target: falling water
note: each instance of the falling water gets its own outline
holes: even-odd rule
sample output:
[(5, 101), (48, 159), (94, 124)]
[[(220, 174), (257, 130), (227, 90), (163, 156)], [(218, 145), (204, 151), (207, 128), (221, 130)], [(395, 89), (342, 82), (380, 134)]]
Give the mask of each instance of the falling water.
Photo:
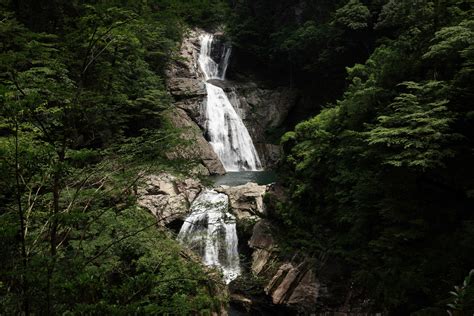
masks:
[[(203, 34), (201, 38), (201, 49), (198, 62), (204, 76), (207, 93), (207, 101), (203, 108), (203, 115), (207, 134), (211, 145), (223, 164), (226, 171), (254, 171), (261, 170), (261, 163), (248, 131), (241, 118), (233, 107), (223, 89), (208, 82), (210, 79), (224, 80), (232, 48), (224, 46), (217, 63), (212, 57), (213, 43), (214, 37), (210, 34)], [(240, 268), (235, 217), (228, 212), (229, 203), (227, 195), (211, 190), (204, 190), (191, 205), (191, 213), (186, 219), (178, 235), (178, 240), (200, 255), (204, 263), (209, 266), (215, 266), (222, 270), (226, 283), (230, 282), (240, 275)]]
[(228, 212), (228, 196), (211, 190), (206, 190), (198, 196), (191, 206), (191, 213), (185, 221), (178, 235), (178, 240), (194, 251), (202, 257), (204, 263), (209, 266), (215, 266), (222, 270), (224, 276), (224, 280), (228, 283), (236, 278), (240, 273), (239, 257), (237, 248), (238, 244), (236, 229), (235, 217)]
[(212, 50), (214, 37), (210, 34), (205, 34), (201, 36), (201, 49), (198, 62), (206, 80), (207, 100), (204, 108), (204, 112), (206, 131), (211, 145), (223, 164), (226, 171), (252, 171), (261, 170), (261, 163), (249, 133), (242, 120), (233, 107), (223, 89), (207, 82), (207, 80), (213, 79), (224, 80), (229, 61), (231, 51), (231, 47), (225, 47), (218, 63), (212, 58)]

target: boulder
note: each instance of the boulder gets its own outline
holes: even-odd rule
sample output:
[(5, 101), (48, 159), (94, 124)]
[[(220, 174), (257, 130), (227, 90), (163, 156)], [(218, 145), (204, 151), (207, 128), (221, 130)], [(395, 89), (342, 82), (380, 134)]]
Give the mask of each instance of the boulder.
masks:
[(254, 275), (258, 275), (266, 268), (267, 264), (272, 257), (275, 244), (272, 236), (271, 229), (270, 225), (268, 221), (263, 219), (258, 222), (253, 228), (252, 235), (248, 243), (249, 247), (253, 250), (252, 255), (252, 259), (251, 270)]
[(290, 263), (285, 263), (280, 266), (277, 272), (265, 288), (265, 292), (270, 295), (274, 304), (282, 304), (286, 303), (286, 299), (291, 294), (290, 290), (297, 279), (299, 274), (299, 270)]
[(270, 224), (266, 219), (262, 219), (254, 226), (252, 235), (249, 241), (249, 246), (254, 249), (264, 249), (271, 250), (274, 246), (274, 242), (271, 230)]
[(158, 175), (150, 175), (146, 177), (143, 185), (138, 190), (138, 205), (148, 209), (151, 213), (155, 215), (160, 225), (165, 225), (177, 219), (183, 219), (188, 214), (190, 205), (201, 191), (203, 187), (198, 181), (191, 179), (180, 180), (172, 175), (163, 173)]
[(263, 249), (255, 249), (252, 254), (252, 263), (251, 268), (253, 273), (256, 275), (260, 274), (264, 269), (271, 258), (273, 254), (271, 250)]
[(232, 211), (238, 220), (245, 219), (257, 219), (266, 213), (265, 212), (263, 201), (263, 197), (267, 190), (267, 186), (249, 182), (248, 184), (232, 187), (223, 185), (215, 189), (218, 192), (227, 194), (229, 197), (229, 204)]
[(307, 270), (302, 277), (298, 283), (296, 287), (292, 292), (288, 300), (288, 305), (307, 306), (311, 306), (315, 304), (319, 296), (321, 286), (316, 278), (315, 273), (311, 270)]
[(311, 261), (303, 255), (299, 260), (296, 255), (291, 261), (282, 261), (278, 257), (278, 247), (273, 237), (271, 224), (267, 219), (263, 219), (254, 225), (252, 235), (248, 243), (249, 246), (252, 250), (252, 259), (251, 270), (253, 274), (263, 278), (267, 282), (264, 288), (264, 292), (270, 297), (273, 304), (286, 306), (292, 308), (300, 313), (307, 314), (313, 312), (316, 303), (320, 297), (321, 289), (321, 285), (312, 268)]

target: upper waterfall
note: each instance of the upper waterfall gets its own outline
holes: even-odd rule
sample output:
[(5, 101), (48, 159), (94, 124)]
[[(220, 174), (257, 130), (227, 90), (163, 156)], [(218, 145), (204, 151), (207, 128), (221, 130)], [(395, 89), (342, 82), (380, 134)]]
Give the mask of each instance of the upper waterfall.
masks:
[(230, 46), (224, 46), (220, 58), (219, 63), (215, 61), (212, 57), (212, 46), (214, 42), (214, 36), (211, 34), (202, 34), (200, 40), (201, 38), (201, 48), (199, 57), (198, 61), (201, 69), (204, 75), (206, 80), (213, 79), (217, 79), (224, 80), (226, 73), (230, 57), (231, 51), (232, 50)]
[(219, 61), (215, 61), (212, 56), (214, 37), (212, 34), (204, 34), (200, 36), (201, 44), (201, 48), (198, 62), (206, 81), (207, 99), (203, 108), (203, 116), (205, 119), (205, 126), (209, 142), (220, 159), (226, 171), (254, 171), (262, 169), (261, 163), (249, 133), (242, 120), (233, 107), (226, 94), (223, 89), (211, 84), (207, 80), (214, 79), (224, 80), (231, 52), (231, 47), (224, 46), (221, 56), (219, 56)]

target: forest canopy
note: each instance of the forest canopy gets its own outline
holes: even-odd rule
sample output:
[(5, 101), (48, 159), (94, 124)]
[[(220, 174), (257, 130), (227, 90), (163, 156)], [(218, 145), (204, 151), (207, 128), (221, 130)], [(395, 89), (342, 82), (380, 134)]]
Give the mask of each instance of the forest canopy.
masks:
[[(228, 71), (250, 74), (263, 82), (295, 89), (305, 104), (294, 117), (289, 118), (281, 138), (282, 155), (277, 170), (286, 195), (270, 210), (282, 256), (301, 252), (315, 261), (314, 271), (331, 264), (340, 270), (329, 276), (330, 291), (336, 296), (349, 286), (352, 298), (367, 302), (369, 310), (390, 315), (466, 315), (474, 314), (474, 197), (474, 4), (469, 0), (186, 0), (84, 0), (1, 0), (0, 11), (0, 314), (68, 314), (208, 315), (220, 310), (227, 303), (219, 284), (198, 261), (186, 255), (168, 230), (159, 226), (154, 216), (137, 205), (137, 190), (145, 173), (165, 171), (182, 174), (192, 169), (194, 161), (170, 158), (169, 152), (190, 144), (168, 120), (173, 101), (166, 87), (168, 65), (181, 60), (177, 49), (190, 26), (223, 31), (232, 43), (235, 60)], [(332, 308), (341, 302), (325, 302)]]
[(220, 20), (225, 8), (220, 1), (65, 1), (49, 0), (28, 1), (1, 1), (0, 10), (0, 173), (0, 314), (10, 315), (17, 314), (174, 314), (209, 313), (220, 309), (224, 299), (197, 261), (188, 259), (168, 232), (159, 229), (153, 216), (136, 205), (136, 191), (142, 172), (154, 170), (185, 170), (184, 162), (171, 160), (165, 155), (183, 141), (178, 130), (171, 126), (164, 114), (172, 104), (165, 87), (165, 71), (169, 62), (177, 58), (176, 51), (187, 25), (205, 26)]
[[(251, 60), (258, 60), (270, 75), (281, 74), (291, 84), (313, 98), (313, 106), (306, 114), (311, 118), (296, 125), (294, 129), (283, 136), (284, 159), (280, 167), (289, 196), (279, 209), (281, 232), (286, 232), (284, 239), (290, 249), (300, 249), (318, 258), (337, 257), (349, 268), (344, 277), (361, 290), (360, 294), (372, 298), (378, 308), (394, 315), (444, 315), (452, 286), (460, 283), (474, 266), (474, 175), (473, 160), (474, 34), (473, 5), (471, 1), (393, 1), (350, 0), (346, 1), (240, 1), (236, 2), (229, 28), (237, 47)], [(472, 285), (469, 303), (466, 297), (465, 314), (473, 313)]]

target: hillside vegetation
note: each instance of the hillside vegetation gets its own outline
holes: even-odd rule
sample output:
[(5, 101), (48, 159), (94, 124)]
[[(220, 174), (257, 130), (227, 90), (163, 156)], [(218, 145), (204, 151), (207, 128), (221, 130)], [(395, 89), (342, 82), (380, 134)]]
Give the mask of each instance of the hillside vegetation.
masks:
[[(377, 308), (396, 315), (406, 315), (417, 312), (421, 315), (444, 314), (453, 285), (460, 284), (474, 266), (474, 170), (473, 166), (474, 114), (472, 106), (474, 99), (474, 34), (473, 5), (471, 1), (394, 1), (349, 0), (343, 1), (242, 1), (237, 2), (229, 30), (244, 57), (261, 62), (267, 73), (283, 76), (291, 84), (313, 98), (313, 106), (309, 112), (319, 114), (299, 124), (282, 138), (285, 156), (281, 166), (284, 184), (288, 187), (289, 197), (279, 212), (282, 231), (288, 232), (285, 239), (291, 249), (300, 249), (318, 258), (337, 257), (349, 268), (344, 274), (345, 283), (360, 289), (361, 295), (373, 299)], [(465, 315), (473, 314), (472, 285), (470, 300), (465, 297)]]
[(175, 53), (186, 25), (207, 25), (217, 21), (220, 3), (216, 1), (65, 1), (49, 0), (27, 1), (2, 1), (0, 8), (0, 114), (0, 315), (27, 314), (48, 315), (91, 314), (102, 315), (135, 314), (207, 314), (220, 309), (225, 298), (197, 261), (186, 256), (168, 233), (157, 228), (156, 219), (146, 211), (135, 206), (136, 190), (143, 172), (187, 169), (182, 161), (170, 161), (165, 154), (182, 142), (179, 130), (173, 129), (162, 114), (172, 105), (164, 84), (166, 65), (176, 58)]

